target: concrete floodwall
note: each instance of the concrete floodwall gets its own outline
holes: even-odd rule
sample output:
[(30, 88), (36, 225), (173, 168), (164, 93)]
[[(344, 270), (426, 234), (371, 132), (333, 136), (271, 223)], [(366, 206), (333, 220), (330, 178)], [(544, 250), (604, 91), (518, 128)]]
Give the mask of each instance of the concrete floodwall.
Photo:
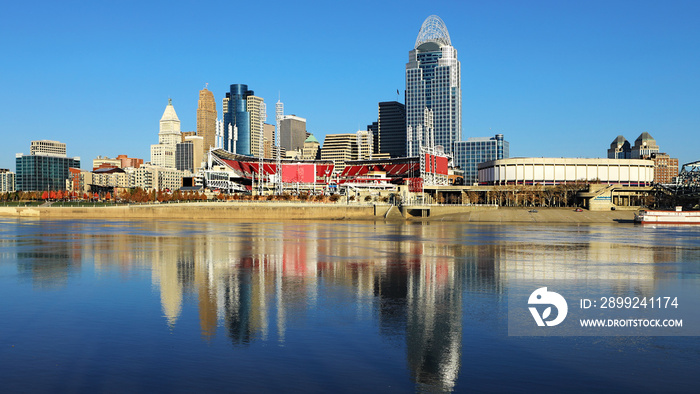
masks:
[(363, 219), (374, 218), (375, 209), (372, 205), (356, 206), (321, 204), (236, 203), (184, 203), (180, 204), (162, 204), (103, 207), (60, 207), (38, 208), (40, 218), (99, 218), (122, 219), (244, 219), (267, 220), (313, 219), (327, 219), (331, 220), (348, 219)]

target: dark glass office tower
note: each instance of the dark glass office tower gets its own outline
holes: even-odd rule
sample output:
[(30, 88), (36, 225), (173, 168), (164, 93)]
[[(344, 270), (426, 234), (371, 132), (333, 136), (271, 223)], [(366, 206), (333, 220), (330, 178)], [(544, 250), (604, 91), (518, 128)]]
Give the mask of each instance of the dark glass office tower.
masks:
[(379, 153), (389, 153), (392, 158), (397, 157), (406, 157), (406, 116), (405, 105), (396, 101), (380, 102), (378, 110), (378, 128), (376, 137), (379, 147)]
[(249, 112), (247, 112), (247, 98), (254, 95), (253, 90), (248, 90), (248, 86), (244, 84), (234, 84), (230, 86), (230, 92), (225, 94), (228, 101), (227, 111), (224, 114), (223, 146), (225, 150), (233, 153), (251, 156), (251, 120)]

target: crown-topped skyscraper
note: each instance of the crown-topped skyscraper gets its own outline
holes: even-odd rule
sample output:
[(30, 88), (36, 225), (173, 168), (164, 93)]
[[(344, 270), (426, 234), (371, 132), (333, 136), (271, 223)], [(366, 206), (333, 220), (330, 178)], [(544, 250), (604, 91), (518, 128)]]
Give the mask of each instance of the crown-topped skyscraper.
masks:
[(199, 92), (199, 96), (197, 114), (197, 135), (203, 137), (203, 155), (207, 153), (209, 149), (215, 147), (215, 140), (217, 115), (216, 104), (213, 93), (205, 87)]
[(429, 143), (430, 137), (428, 130), (432, 128), (434, 135), (434, 144), (442, 146), (446, 153), (452, 153), (454, 142), (461, 140), (462, 127), (461, 94), (461, 66), (457, 58), (457, 51), (452, 45), (445, 23), (437, 15), (431, 15), (423, 22), (413, 49), (409, 53), (409, 61), (406, 65), (406, 105), (407, 151), (409, 156), (419, 155), (420, 147)]

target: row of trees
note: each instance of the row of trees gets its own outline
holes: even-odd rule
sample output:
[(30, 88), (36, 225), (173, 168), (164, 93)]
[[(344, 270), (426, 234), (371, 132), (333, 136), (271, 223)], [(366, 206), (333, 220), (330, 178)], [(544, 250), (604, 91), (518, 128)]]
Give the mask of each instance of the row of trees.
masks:
[(157, 201), (160, 202), (188, 201), (206, 201), (207, 197), (204, 193), (191, 191), (183, 192), (178, 190), (171, 193), (162, 191), (157, 191), (153, 190), (147, 191), (141, 188), (135, 188), (133, 189), (125, 189), (118, 193), (115, 193), (117, 197), (117, 201), (128, 203), (134, 202), (138, 203), (153, 202)]
[(111, 199), (110, 194), (100, 196), (98, 193), (79, 193), (78, 192), (60, 191), (31, 191), (27, 192), (23, 191), (0, 193), (0, 202), (25, 201), (64, 201), (87, 200)]
[(207, 198), (203, 193), (193, 192), (185, 192), (177, 191), (170, 193), (159, 191), (146, 191), (141, 188), (136, 188), (132, 189), (127, 189), (114, 193), (109, 192), (103, 193), (82, 193), (67, 191), (48, 191), (24, 192), (20, 191), (5, 193), (0, 193), (0, 202), (27, 201), (106, 201), (130, 203), (133, 202), (152, 202), (157, 201), (161, 202), (178, 201), (195, 201), (206, 200)]
[(500, 206), (515, 207), (573, 207), (577, 205), (576, 194), (581, 191), (588, 190), (588, 185), (582, 182), (552, 186), (534, 185), (514, 185), (494, 186), (491, 190), (486, 192), (474, 191), (467, 192), (467, 199), (466, 203), (479, 204), (495, 204)]
[(284, 193), (280, 195), (265, 195), (233, 194), (219, 194), (216, 198), (220, 201), (235, 201), (239, 200), (244, 201), (293, 201), (316, 202), (334, 202), (338, 200), (340, 196), (336, 194), (328, 196), (321, 194), (316, 194), (305, 192), (292, 194), (288, 193)]

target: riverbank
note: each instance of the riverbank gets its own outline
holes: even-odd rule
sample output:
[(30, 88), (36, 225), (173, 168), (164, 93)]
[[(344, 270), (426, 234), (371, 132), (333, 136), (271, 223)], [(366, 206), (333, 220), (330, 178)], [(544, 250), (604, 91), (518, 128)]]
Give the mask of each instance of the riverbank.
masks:
[(209, 220), (220, 219), (255, 220), (263, 221), (278, 220), (385, 220), (400, 221), (433, 220), (470, 222), (525, 223), (602, 223), (631, 222), (634, 217), (634, 211), (589, 211), (577, 212), (572, 208), (537, 208), (536, 212), (529, 208), (517, 208), (486, 206), (456, 206), (452, 205), (417, 207), (406, 207), (400, 210), (396, 207), (380, 204), (365, 204), (359, 205), (275, 202), (218, 202), (196, 203), (130, 205), (85, 207), (0, 207), (0, 217), (27, 217), (51, 219), (116, 219), (120, 220), (139, 219)]
[(536, 208), (536, 212), (531, 212), (532, 208), (511, 208), (508, 207), (495, 210), (471, 212), (463, 215), (467, 217), (457, 218), (455, 220), (474, 222), (528, 223), (633, 223), (635, 211), (592, 211), (584, 210), (581, 212), (577, 212), (572, 208)]

